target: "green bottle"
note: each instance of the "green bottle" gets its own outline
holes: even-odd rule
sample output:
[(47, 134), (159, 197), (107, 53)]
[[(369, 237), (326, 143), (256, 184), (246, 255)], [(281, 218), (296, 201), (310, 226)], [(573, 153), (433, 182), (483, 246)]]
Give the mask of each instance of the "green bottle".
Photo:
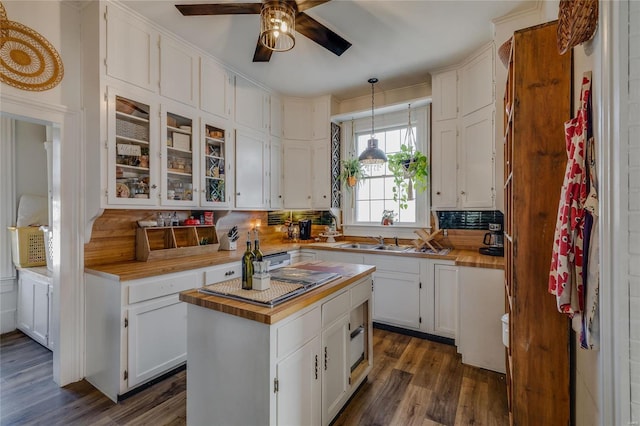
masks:
[(253, 255), (254, 257), (254, 261), (258, 261), (259, 262), (263, 261), (263, 254), (260, 249), (259, 246), (258, 232), (256, 228), (253, 235), (255, 235)]
[(254, 255), (251, 249), (250, 231), (247, 239), (247, 247), (242, 259), (242, 289), (251, 290), (252, 288), (253, 266)]

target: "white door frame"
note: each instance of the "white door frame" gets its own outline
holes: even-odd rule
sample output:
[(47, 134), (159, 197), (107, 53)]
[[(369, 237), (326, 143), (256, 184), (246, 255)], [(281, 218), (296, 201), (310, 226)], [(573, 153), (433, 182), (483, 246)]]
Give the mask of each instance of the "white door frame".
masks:
[(629, 0), (612, 2), (600, 1), (600, 16), (598, 30), (601, 43), (599, 61), (596, 65), (600, 70), (600, 80), (596, 82), (594, 89), (594, 99), (601, 99), (601, 105), (597, 106), (598, 133), (596, 134), (599, 158), (600, 228), (600, 326), (601, 330), (599, 380), (600, 425), (630, 425), (631, 418), (629, 337), (630, 317), (629, 313), (628, 254), (628, 124), (626, 119), (628, 112), (627, 87), (628, 81), (628, 48), (629, 34), (627, 25)]
[(85, 364), (84, 359), (84, 258), (84, 211), (85, 189), (81, 183), (85, 181), (84, 162), (84, 145), (81, 139), (81, 114), (62, 106), (43, 103), (12, 95), (0, 93), (0, 113), (10, 117), (52, 126), (53, 152), (53, 178), (52, 187), (54, 260), (53, 281), (54, 285), (53, 310), (53, 318), (57, 318), (51, 331), (54, 340), (53, 361), (53, 377), (55, 382), (61, 386), (80, 380), (84, 377)]

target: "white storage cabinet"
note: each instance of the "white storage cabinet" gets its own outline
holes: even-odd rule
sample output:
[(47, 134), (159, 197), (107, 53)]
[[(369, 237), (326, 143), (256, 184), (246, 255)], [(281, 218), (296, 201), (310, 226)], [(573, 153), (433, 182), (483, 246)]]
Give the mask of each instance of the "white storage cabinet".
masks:
[(53, 340), (50, 333), (51, 323), (52, 281), (44, 267), (33, 269), (44, 270), (42, 274), (26, 268), (20, 268), (18, 271), (18, 293), (17, 316), (17, 328), (37, 342), (49, 349), (53, 350)]

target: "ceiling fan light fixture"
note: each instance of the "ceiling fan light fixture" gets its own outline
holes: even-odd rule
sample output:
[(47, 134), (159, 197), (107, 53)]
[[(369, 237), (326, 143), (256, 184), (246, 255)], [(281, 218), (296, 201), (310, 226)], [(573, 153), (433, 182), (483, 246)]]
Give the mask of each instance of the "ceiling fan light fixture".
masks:
[(270, 1), (264, 3), (261, 8), (260, 19), (261, 24), (260, 41), (266, 48), (274, 51), (281, 52), (291, 50), (295, 44), (295, 38), (294, 34), (295, 28), (295, 12), (293, 8), (285, 2), (277, 1)]

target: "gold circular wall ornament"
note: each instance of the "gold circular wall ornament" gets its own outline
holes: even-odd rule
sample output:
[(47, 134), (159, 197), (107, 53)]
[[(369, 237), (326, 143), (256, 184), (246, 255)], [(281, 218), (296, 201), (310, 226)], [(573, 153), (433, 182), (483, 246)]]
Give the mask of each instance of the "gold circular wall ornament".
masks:
[(58, 85), (63, 78), (64, 70), (62, 61), (56, 49), (42, 36), (32, 29), (17, 22), (7, 20), (5, 9), (0, 2), (0, 81), (23, 90), (34, 91), (41, 91), (48, 90)]

